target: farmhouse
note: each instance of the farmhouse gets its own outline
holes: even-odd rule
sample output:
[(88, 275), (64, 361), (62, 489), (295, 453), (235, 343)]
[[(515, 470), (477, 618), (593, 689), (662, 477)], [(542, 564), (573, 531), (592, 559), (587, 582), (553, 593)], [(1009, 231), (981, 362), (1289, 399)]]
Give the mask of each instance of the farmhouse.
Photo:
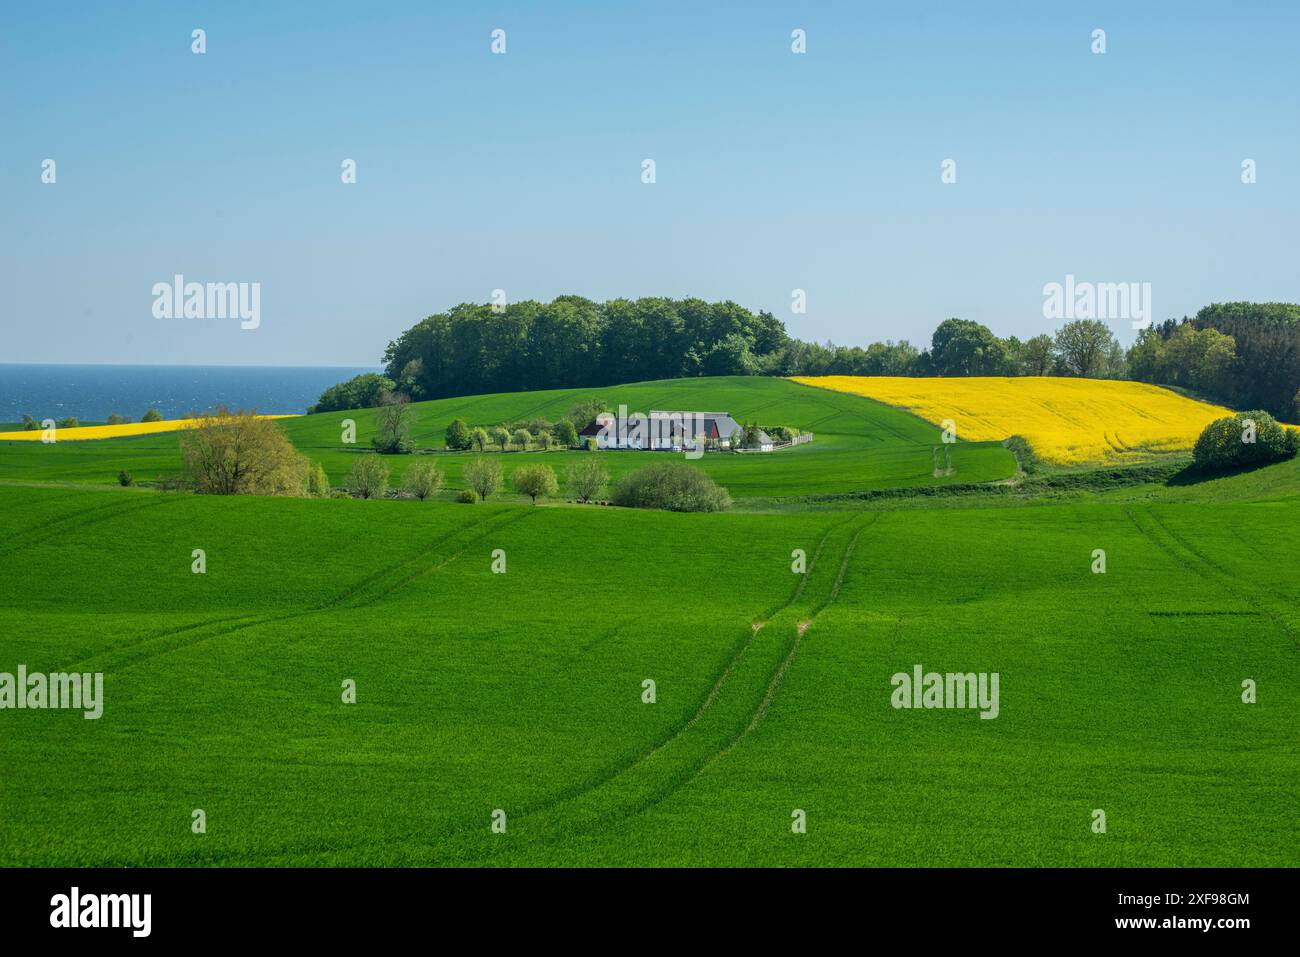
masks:
[[(595, 437), (598, 449), (628, 449), (678, 451), (709, 447), (728, 449), (742, 430), (740, 426), (727, 412), (674, 411), (653, 410), (647, 415), (627, 412), (626, 406), (621, 405), (617, 414), (604, 413), (580, 431), (580, 437)], [(771, 450), (772, 440), (764, 435), (764, 450)]]

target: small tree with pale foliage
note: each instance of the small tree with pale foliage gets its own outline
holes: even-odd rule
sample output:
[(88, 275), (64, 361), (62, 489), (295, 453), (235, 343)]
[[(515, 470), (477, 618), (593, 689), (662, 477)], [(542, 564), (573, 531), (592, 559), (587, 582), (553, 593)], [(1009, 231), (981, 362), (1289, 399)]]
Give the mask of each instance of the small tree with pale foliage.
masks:
[(547, 450), (553, 445), (553, 439), (551, 433), (546, 430), (540, 430), (536, 435), (535, 440), (538, 447), (543, 450)]
[(470, 443), (473, 449), (480, 453), (484, 452), (491, 440), (487, 431), (481, 427), (477, 427), (470, 433)]
[(350, 471), (346, 480), (348, 488), (357, 496), (363, 499), (382, 498), (388, 489), (389, 467), (376, 455), (365, 454), (360, 456)]
[(492, 443), (498, 446), (500, 451), (504, 452), (508, 446), (510, 441), (510, 433), (503, 427), (496, 427), (491, 430), (490, 436)]
[(302, 496), (308, 494), (310, 461), (298, 452), (273, 420), (258, 417), (255, 412), (218, 407), (215, 411), (197, 417), (193, 425), (179, 434), (184, 469), (198, 492), (211, 494), (252, 494)]
[(443, 485), (443, 475), (434, 462), (416, 462), (407, 469), (405, 475), (405, 489), (422, 502), (436, 495)]
[(512, 483), (519, 494), (528, 495), (535, 506), (538, 497), (554, 495), (558, 488), (556, 476), (552, 468), (541, 464), (526, 466), (515, 470), (512, 476)]
[(530, 432), (524, 428), (520, 428), (515, 430), (512, 438), (515, 445), (517, 445), (521, 451), (526, 451), (532, 438)]
[(490, 458), (477, 458), (467, 464), (463, 472), (464, 479), (471, 489), (477, 493), (480, 499), (486, 501), (490, 495), (499, 491), (502, 483), (502, 468), (499, 460)]
[(567, 486), (571, 494), (579, 501), (585, 503), (597, 497), (608, 482), (608, 472), (597, 458), (582, 458), (567, 469)]

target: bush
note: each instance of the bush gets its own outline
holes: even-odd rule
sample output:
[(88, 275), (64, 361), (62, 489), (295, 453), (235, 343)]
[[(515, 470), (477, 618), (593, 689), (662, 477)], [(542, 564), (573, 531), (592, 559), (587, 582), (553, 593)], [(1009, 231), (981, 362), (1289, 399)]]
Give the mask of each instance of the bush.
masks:
[(38, 422), (29, 414), (24, 414), (22, 418), (23, 431), (30, 431), (39, 430), (40, 427)]
[(459, 451), (469, 449), (471, 444), (471, 436), (467, 425), (462, 419), (454, 419), (447, 427), (445, 436), (446, 446), (449, 450)]
[(123, 470), (119, 472), (118, 479), (120, 485), (124, 487), (131, 486), (133, 483), (133, 476), (129, 471)]
[(198, 417), (194, 425), (180, 433), (181, 456), (186, 472), (196, 491), (209, 494), (245, 494), (301, 496), (307, 495), (310, 461), (298, 452), (273, 420), (258, 417), (254, 412), (241, 410), (233, 412), (223, 406), (215, 411)]
[(662, 462), (645, 467), (621, 477), (616, 484), (613, 500), (616, 504), (627, 507), (667, 509), (672, 511), (697, 512), (723, 511), (730, 506), (730, 496), (724, 488), (717, 486), (707, 474), (683, 462)]
[(456, 502), (466, 504), (473, 504), (479, 501), (477, 493), (471, 489), (465, 489), (458, 492), (456, 496)]
[(590, 436), (584, 438), (583, 447), (586, 451), (593, 452), (598, 450), (597, 438)]
[(124, 424), (124, 418), (115, 412), (111, 412), (106, 420), (106, 424), (110, 426)]
[(1206, 472), (1220, 472), (1266, 464), (1295, 456), (1298, 442), (1296, 433), (1283, 427), (1265, 411), (1253, 410), (1218, 419), (1205, 427), (1195, 445), (1193, 453), (1196, 469)]
[(563, 447), (572, 447), (577, 445), (577, 430), (573, 423), (566, 419), (555, 423), (553, 433), (556, 442)]
[(608, 473), (598, 458), (593, 457), (579, 460), (568, 468), (566, 477), (568, 490), (579, 501), (585, 503), (597, 497), (608, 482)]
[(150, 408), (142, 416), (140, 421), (146, 423), (160, 421), (164, 418), (156, 409)]
[(362, 455), (353, 466), (347, 477), (346, 482), (350, 490), (357, 496), (363, 499), (382, 498), (388, 489), (389, 467), (375, 455)]
[(70, 416), (56, 422), (56, 426), (59, 428), (75, 428), (79, 427), (79, 422), (77, 418)]
[(312, 461), (307, 472), (307, 494), (314, 497), (325, 497), (329, 495), (331, 490), (327, 474), (319, 462)]
[(442, 487), (443, 481), (443, 475), (434, 462), (416, 462), (407, 469), (405, 477), (405, 489), (422, 502), (436, 495)]
[(500, 461), (495, 459), (485, 458), (479, 458), (472, 461), (465, 466), (463, 474), (465, 480), (481, 499), (485, 500), (500, 490), (502, 482), (502, 471)]
[(517, 493), (530, 496), (534, 506), (539, 496), (554, 495), (558, 488), (558, 484), (553, 469), (545, 465), (532, 465), (516, 469), (512, 476), (512, 481)]

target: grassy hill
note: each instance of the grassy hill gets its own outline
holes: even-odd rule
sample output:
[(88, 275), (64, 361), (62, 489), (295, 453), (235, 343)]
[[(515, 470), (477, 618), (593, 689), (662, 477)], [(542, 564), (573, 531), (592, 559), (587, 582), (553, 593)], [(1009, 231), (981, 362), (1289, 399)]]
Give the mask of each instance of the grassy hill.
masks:
[[(793, 426), (816, 433), (815, 442), (765, 455), (708, 454), (696, 463), (738, 497), (800, 495), (904, 486), (995, 481), (1015, 474), (1015, 458), (997, 442), (959, 443), (952, 451), (954, 475), (934, 478), (931, 449), (940, 442), (936, 429), (914, 416), (868, 400), (805, 387), (786, 380), (755, 377), (725, 377), (643, 383), (599, 389), (497, 394), (413, 403), (412, 409), (416, 447), (443, 450), (446, 426), (455, 418), (486, 427), (541, 416), (555, 421), (586, 396), (606, 399), (612, 412), (622, 403), (631, 413), (662, 409), (729, 411), (738, 421), (755, 420), (763, 424)], [(139, 482), (178, 472), (180, 461), (177, 435), (163, 434), (90, 442), (29, 443), (0, 442), (0, 479), (114, 483), (121, 469), (129, 470)], [(282, 426), (299, 450), (323, 464), (333, 483), (341, 483), (359, 454), (368, 454), (377, 413), (368, 409), (283, 419)], [(545, 461), (562, 477), (567, 464), (590, 452), (506, 452), (503, 457), (507, 477), (519, 465)], [(614, 476), (663, 458), (641, 452), (611, 451), (596, 453)], [(433, 456), (446, 472), (448, 488), (462, 488), (461, 470), (471, 453), (441, 453)], [(411, 462), (426, 456), (388, 456), (395, 482)], [(357, 423), (357, 444), (342, 444), (343, 420)]]
[[(963, 488), (1014, 467), (1000, 445), (958, 444), (957, 474), (931, 496), (933, 426), (879, 403), (771, 379), (649, 383), (598, 391), (632, 407), (725, 408), (737, 417), (800, 426), (818, 434), (812, 445), (769, 455), (705, 456), (704, 466), (752, 502), (788, 503), (782, 510), (695, 514), (408, 501), (222, 498), (109, 486), (125, 464), (138, 473), (176, 470), (175, 435), (0, 448), (0, 670), (103, 672), (104, 714), (0, 711), (0, 865), (1288, 865), (1300, 840), (1300, 461), (1207, 481), (1091, 481)], [(917, 665), (939, 672), (999, 673), (1000, 713), (891, 707), (892, 677)], [(478, 425), (530, 415), (559, 417), (580, 392), (451, 399), (417, 406), (421, 443), (436, 444), (454, 415)], [(357, 454), (336, 444), (346, 413), (282, 423), (297, 442), (337, 476)], [(544, 453), (602, 455), (619, 468), (658, 458), (649, 453)], [(792, 811), (807, 813), (807, 834), (791, 833)], [(876, 487), (897, 498), (835, 497)], [(191, 572), (192, 550), (206, 552), (206, 574)], [(1242, 681), (1257, 683), (1257, 703), (1242, 703)], [(207, 834), (191, 833), (191, 812), (202, 809)], [(1093, 811), (1106, 811), (1107, 833), (1092, 832)], [(356, 681), (356, 704), (340, 699), (344, 680)], [(507, 832), (490, 830), (493, 811), (507, 813)], [(507, 453), (507, 461), (536, 461), (543, 453)]]

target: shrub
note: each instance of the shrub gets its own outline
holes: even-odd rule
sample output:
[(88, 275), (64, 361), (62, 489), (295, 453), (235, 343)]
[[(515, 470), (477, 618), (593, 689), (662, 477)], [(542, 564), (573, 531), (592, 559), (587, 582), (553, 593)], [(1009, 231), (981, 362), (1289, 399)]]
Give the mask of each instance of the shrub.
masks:
[(730, 506), (730, 497), (725, 489), (715, 484), (707, 474), (683, 462), (664, 462), (650, 465), (623, 476), (616, 483), (614, 498), (616, 504), (628, 507), (664, 509), (674, 511), (722, 511)]
[(1219, 472), (1265, 464), (1294, 456), (1297, 450), (1297, 436), (1279, 424), (1265, 411), (1253, 410), (1218, 419), (1206, 426), (1197, 440), (1193, 452), (1196, 468), (1206, 472)]
[(384, 496), (388, 487), (389, 467), (375, 455), (361, 455), (347, 476), (346, 482), (350, 490), (357, 496), (363, 499), (379, 498)]
[(124, 420), (117, 412), (111, 412), (106, 420), (106, 425), (118, 425), (123, 424)]
[(509, 444), (510, 440), (510, 436), (506, 429), (498, 426), (493, 428), (490, 432), (490, 438), (492, 443), (498, 447), (500, 451), (504, 452)]
[(79, 420), (75, 417), (70, 416), (56, 422), (56, 426), (59, 428), (74, 428), (79, 427)]
[(387, 393), (380, 407), (377, 418), (377, 433), (372, 439), (372, 446), (382, 454), (408, 454), (414, 446), (411, 437), (411, 417), (409, 411), (409, 400), (403, 393)]
[(351, 495), (344, 489), (332, 489), (328, 496), (331, 499), (344, 499), (351, 500)]
[(133, 476), (129, 471), (123, 470), (119, 472), (118, 479), (120, 485), (124, 487), (131, 486), (133, 483)]
[(524, 428), (516, 429), (512, 437), (513, 443), (518, 446), (521, 451), (526, 451), (533, 437), (528, 430)]
[(446, 446), (449, 450), (459, 451), (469, 449), (471, 444), (471, 436), (467, 425), (462, 419), (454, 419), (447, 427), (445, 436)]
[(458, 492), (456, 496), (456, 502), (466, 504), (473, 504), (479, 501), (477, 493), (471, 489), (465, 489)]
[(310, 461), (299, 453), (273, 420), (258, 417), (254, 412), (241, 410), (234, 412), (219, 406), (216, 411), (198, 417), (194, 425), (180, 433), (181, 456), (186, 473), (198, 492), (210, 494), (248, 494), (301, 496), (307, 494)]
[(24, 414), (22, 418), (23, 431), (28, 431), (39, 430), (40, 427), (38, 422), (29, 414)]
[(502, 471), (500, 461), (495, 459), (485, 458), (477, 458), (466, 465), (463, 474), (465, 480), (478, 495), (480, 499), (485, 500), (500, 490), (502, 482)]
[(405, 477), (405, 488), (418, 500), (423, 501), (435, 495), (442, 488), (443, 480), (443, 475), (434, 462), (416, 462), (407, 469)]
[(574, 447), (577, 443), (577, 430), (572, 421), (565, 419), (555, 423), (553, 431), (555, 441), (560, 445), (564, 447)]
[(324, 497), (329, 495), (331, 490), (327, 474), (319, 462), (311, 461), (307, 473), (307, 494), (314, 497)]
[(598, 458), (583, 458), (568, 468), (566, 476), (569, 492), (578, 500), (585, 503), (597, 497), (608, 482), (608, 473)]
[(558, 488), (556, 476), (552, 468), (541, 464), (526, 466), (515, 470), (512, 476), (513, 485), (518, 493), (530, 496), (534, 506), (539, 496), (554, 495)]
[(161, 414), (156, 409), (150, 408), (142, 416), (140, 421), (146, 423), (161, 421), (163, 418)]
[(598, 450), (598, 446), (597, 439), (592, 436), (586, 436), (583, 445), (585, 451), (594, 452)]

